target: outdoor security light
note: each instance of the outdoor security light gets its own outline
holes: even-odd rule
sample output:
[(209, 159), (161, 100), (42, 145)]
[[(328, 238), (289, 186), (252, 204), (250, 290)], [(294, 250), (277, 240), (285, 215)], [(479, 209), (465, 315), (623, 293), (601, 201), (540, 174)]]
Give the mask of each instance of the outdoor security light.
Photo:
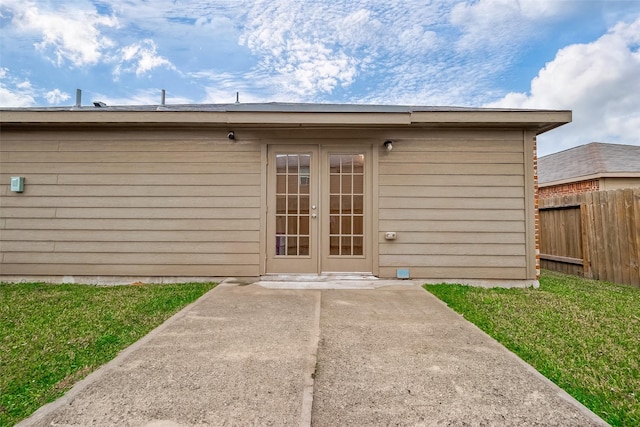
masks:
[(393, 142), (390, 140), (388, 140), (384, 142), (384, 146), (388, 152), (392, 151), (393, 147)]

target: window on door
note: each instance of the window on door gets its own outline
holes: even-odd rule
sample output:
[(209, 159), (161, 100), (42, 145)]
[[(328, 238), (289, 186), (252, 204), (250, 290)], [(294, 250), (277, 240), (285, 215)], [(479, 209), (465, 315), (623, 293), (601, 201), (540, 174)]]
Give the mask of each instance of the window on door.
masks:
[(330, 206), (329, 231), (329, 256), (362, 256), (364, 252), (364, 185), (365, 179), (364, 154), (329, 154), (329, 202)]
[(309, 256), (310, 234), (309, 219), (310, 197), (310, 170), (311, 154), (276, 154), (276, 161), (276, 245), (275, 256)]

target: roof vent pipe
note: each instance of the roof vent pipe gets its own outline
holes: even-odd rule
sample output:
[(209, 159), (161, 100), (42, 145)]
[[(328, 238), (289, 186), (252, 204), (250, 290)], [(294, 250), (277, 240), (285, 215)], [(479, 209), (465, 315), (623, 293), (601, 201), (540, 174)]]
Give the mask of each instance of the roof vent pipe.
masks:
[(166, 90), (164, 89), (162, 89), (161, 94), (161, 105), (165, 106), (166, 94)]
[(81, 103), (82, 91), (81, 89), (76, 89), (76, 102), (75, 107), (81, 107)]
[(240, 103), (239, 98), (239, 92), (236, 92), (236, 104), (239, 104)]

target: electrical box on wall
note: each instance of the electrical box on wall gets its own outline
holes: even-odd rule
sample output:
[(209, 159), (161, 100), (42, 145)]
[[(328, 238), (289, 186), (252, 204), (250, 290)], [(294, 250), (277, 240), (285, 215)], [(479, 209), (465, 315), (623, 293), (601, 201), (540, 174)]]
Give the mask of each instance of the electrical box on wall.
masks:
[(24, 191), (24, 177), (11, 177), (10, 191), (20, 193)]

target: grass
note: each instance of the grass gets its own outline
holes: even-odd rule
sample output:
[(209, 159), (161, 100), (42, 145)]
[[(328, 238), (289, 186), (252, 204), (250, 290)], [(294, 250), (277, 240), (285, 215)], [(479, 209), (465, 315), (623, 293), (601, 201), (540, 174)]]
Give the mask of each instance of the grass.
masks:
[(425, 289), (435, 295), (519, 356), (610, 424), (616, 426), (640, 426), (640, 289), (545, 271), (540, 280), (540, 289), (486, 289), (455, 285), (426, 285)]
[(12, 284), (1, 283), (0, 291), (0, 426), (12, 425), (29, 415), (41, 406), (59, 397), (75, 383), (100, 366), (112, 359), (123, 349), (138, 340), (173, 314), (211, 289), (215, 284), (188, 284), (99, 287), (82, 285)]

